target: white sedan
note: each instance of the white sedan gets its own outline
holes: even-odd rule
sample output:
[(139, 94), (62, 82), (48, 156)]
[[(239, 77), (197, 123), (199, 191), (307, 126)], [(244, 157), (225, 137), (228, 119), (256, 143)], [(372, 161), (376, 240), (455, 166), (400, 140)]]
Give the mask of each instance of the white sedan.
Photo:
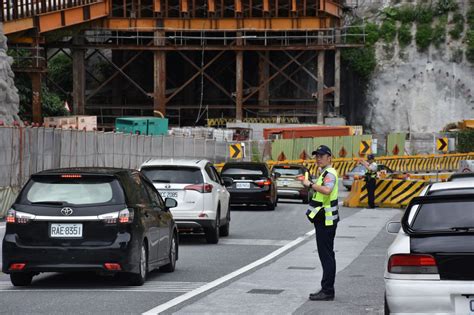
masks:
[(428, 186), (422, 191), (421, 196), (413, 199), (404, 214), (401, 222), (391, 222), (387, 224), (387, 232), (398, 234), (389, 248), (384, 276), (385, 284), (385, 314), (474, 314), (474, 181), (458, 182), (437, 183)]

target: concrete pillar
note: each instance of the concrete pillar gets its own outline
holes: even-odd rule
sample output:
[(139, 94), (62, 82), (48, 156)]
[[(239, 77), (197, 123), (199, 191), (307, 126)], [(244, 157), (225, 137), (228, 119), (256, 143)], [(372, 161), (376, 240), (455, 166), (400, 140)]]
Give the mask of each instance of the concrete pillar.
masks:
[[(155, 50), (154, 53), (154, 109), (160, 112), (164, 115), (166, 115), (166, 56), (166, 51)], [(154, 32), (155, 38), (153, 43), (157, 46), (164, 46), (165, 42), (164, 38), (165, 34), (164, 30), (159, 30)]]
[(334, 114), (337, 116), (341, 115), (340, 114), (340, 74), (341, 66), (340, 68), (341, 57), (341, 53), (340, 49), (336, 48), (335, 55), (335, 72), (334, 93)]
[[(72, 51), (73, 83), (73, 113), (77, 115), (84, 115), (85, 113), (85, 57), (85, 49), (74, 49), (73, 47)], [(78, 39), (73, 39), (73, 44), (80, 44)]]
[(318, 51), (317, 74), (318, 79), (317, 94), (317, 124), (324, 124), (324, 94), (323, 96), (324, 88), (324, 60), (325, 54), (324, 50), (319, 50), (321, 51)]
[(243, 111), (242, 107), (243, 108), (242, 104), (243, 102), (243, 51), (237, 51), (236, 54), (236, 119), (237, 123), (242, 121)]
[[(241, 123), (243, 115), (243, 52), (243, 50), (236, 51), (236, 121)], [(242, 37), (242, 32), (237, 32), (237, 37), (236, 44), (240, 47), (243, 43)], [(236, 1), (240, 3), (240, 0), (236, 0)]]
[[(269, 74), (269, 64), (267, 61), (269, 58), (269, 50), (262, 52), (267, 60), (259, 56), (258, 71), (259, 75), (259, 79), (258, 86), (262, 85), (262, 84), (268, 80)], [(258, 91), (258, 102), (261, 107), (260, 112), (269, 112), (269, 83), (267, 83)]]
[(32, 85), (32, 112), (33, 116), (32, 118), (33, 122), (38, 123), (42, 123), (42, 117), (41, 96), (41, 73), (39, 72), (33, 72), (29, 74), (31, 79)]

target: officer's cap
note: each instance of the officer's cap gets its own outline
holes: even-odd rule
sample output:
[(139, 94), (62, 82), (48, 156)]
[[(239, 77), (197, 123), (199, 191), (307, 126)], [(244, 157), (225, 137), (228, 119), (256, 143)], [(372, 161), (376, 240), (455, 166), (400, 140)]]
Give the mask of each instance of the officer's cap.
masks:
[(332, 156), (332, 152), (331, 152), (330, 148), (324, 145), (320, 145), (316, 150), (312, 152), (312, 155), (327, 155)]

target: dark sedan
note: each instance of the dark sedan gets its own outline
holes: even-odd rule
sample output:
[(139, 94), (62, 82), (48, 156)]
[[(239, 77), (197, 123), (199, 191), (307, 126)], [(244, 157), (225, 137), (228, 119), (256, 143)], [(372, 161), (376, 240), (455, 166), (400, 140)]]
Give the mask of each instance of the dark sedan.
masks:
[(126, 273), (131, 285), (142, 285), (146, 279), (147, 272), (159, 267), (163, 270), (170, 272), (174, 271), (178, 253), (178, 239), (177, 228), (169, 209), (177, 204), (174, 199), (168, 199), (164, 202), (152, 183), (138, 171), (108, 168), (76, 168), (45, 171), (33, 175), (24, 187), (6, 217), (7, 224), (3, 244), (3, 272), (9, 274), (13, 285), (20, 286), (29, 285), (34, 275), (45, 272), (92, 271), (102, 273)]
[(271, 173), (266, 163), (252, 162), (230, 162), (225, 164), (221, 172), (221, 176), (226, 183), (227, 189), (230, 194), (230, 203), (234, 205), (236, 204), (259, 205), (266, 205), (267, 209), (274, 210), (277, 205), (277, 198), (276, 173)]

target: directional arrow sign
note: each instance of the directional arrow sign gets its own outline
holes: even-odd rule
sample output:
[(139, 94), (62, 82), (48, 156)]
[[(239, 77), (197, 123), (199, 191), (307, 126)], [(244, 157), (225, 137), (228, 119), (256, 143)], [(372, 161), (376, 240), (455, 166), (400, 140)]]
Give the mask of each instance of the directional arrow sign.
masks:
[(448, 138), (444, 137), (442, 138), (438, 138), (437, 141), (437, 150), (440, 151), (447, 152), (448, 150)]
[(233, 144), (229, 146), (230, 157), (234, 159), (242, 159), (242, 148), (241, 144), (237, 143), (238, 144)]
[(371, 140), (362, 140), (360, 143), (360, 147), (359, 154), (363, 155), (372, 153), (371, 152)]

